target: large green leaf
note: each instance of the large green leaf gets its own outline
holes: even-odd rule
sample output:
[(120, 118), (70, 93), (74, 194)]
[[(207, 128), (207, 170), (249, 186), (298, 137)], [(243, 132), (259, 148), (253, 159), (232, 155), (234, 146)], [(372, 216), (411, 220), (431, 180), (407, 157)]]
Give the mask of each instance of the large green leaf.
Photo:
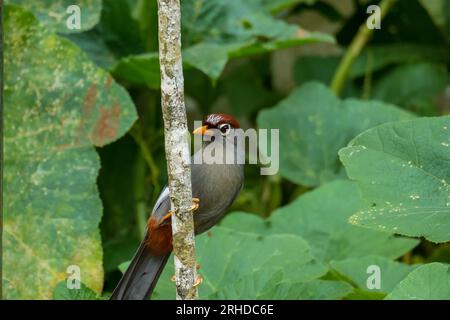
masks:
[[(349, 216), (365, 204), (359, 198), (357, 188), (354, 183), (347, 181), (336, 181), (304, 195), (290, 205), (278, 210), (268, 219), (264, 220), (254, 215), (241, 213), (234, 213), (227, 216), (219, 227), (213, 228), (210, 234), (203, 235), (197, 238), (197, 260), (201, 266), (200, 273), (205, 281), (200, 287), (200, 298), (241, 299), (334, 299), (342, 297), (350, 293), (351, 289), (348, 284), (341, 282), (316, 280), (327, 272), (327, 268), (312, 257), (325, 261), (364, 257), (371, 254), (379, 255), (388, 258), (395, 258), (410, 250), (417, 244), (416, 240), (397, 238), (387, 233), (368, 230), (350, 225), (347, 221)], [(170, 259), (155, 290), (154, 299), (174, 299), (174, 284), (169, 280), (174, 271)], [(308, 240), (309, 247), (302, 239)]]
[(288, 282), (281, 279), (282, 272), (274, 274), (253, 274), (231, 284), (226, 286), (217, 293), (211, 296), (212, 299), (243, 299), (250, 300), (254, 299), (271, 300), (334, 300), (339, 299), (350, 293), (352, 289), (346, 282), (322, 280), (314, 280), (303, 282)]
[[(281, 42), (288, 41), (295, 41), (299, 40), (304, 36), (308, 36), (307, 32), (294, 25), (288, 24), (283, 21), (275, 19), (270, 15), (270, 7), (266, 5), (264, 0), (253, 0), (247, 1), (231, 0), (227, 1), (217, 0), (204, 1), (188, 0), (182, 2), (182, 18), (183, 44), (192, 44), (202, 42), (227, 43), (234, 43), (241, 42), (244, 46), (259, 43), (260, 45), (268, 48), (276, 46)], [(316, 34), (330, 41), (331, 37), (321, 34)]]
[(299, 87), (288, 97), (273, 108), (260, 112), (258, 118), (258, 127), (263, 128), (280, 129), (280, 139), (279, 143), (280, 155), (280, 174), (290, 181), (307, 186), (316, 186), (328, 181), (344, 176), (341, 164), (339, 162), (337, 152), (358, 134), (367, 129), (385, 122), (411, 118), (410, 114), (394, 106), (375, 101), (364, 101), (353, 99), (341, 101), (323, 84), (312, 82)]
[[(372, 292), (380, 292), (386, 294), (392, 291), (392, 289), (412, 271), (417, 267), (415, 266), (406, 265), (380, 256), (365, 256), (367, 257), (351, 258), (339, 261), (331, 261), (330, 266), (337, 272), (348, 279), (363, 291)], [(374, 288), (369, 288), (367, 284), (370, 276), (374, 275), (373, 271), (367, 268), (371, 266), (379, 267), (380, 285), (380, 289)]]
[[(292, 235), (280, 235), (260, 236), (252, 234), (244, 234), (225, 229), (215, 228), (210, 236), (205, 235), (197, 241), (198, 258), (206, 278), (205, 285), (199, 292), (204, 296), (220, 292), (228, 286), (235, 286), (243, 279), (251, 275), (255, 275), (254, 280), (263, 279), (262, 274), (273, 275), (282, 270), (283, 275), (278, 281), (308, 281), (326, 274), (327, 268), (315, 260), (311, 254), (309, 246), (302, 238)], [(239, 295), (235, 295), (235, 299), (241, 298)], [(249, 292), (246, 296), (250, 299)], [(217, 250), (218, 246), (222, 250)], [(299, 268), (303, 272), (298, 272)], [(232, 295), (227, 298), (232, 299)]]
[[(202, 299), (277, 299), (288, 298), (297, 299), (301, 298), (314, 299), (332, 299), (341, 297), (349, 293), (350, 287), (345, 284), (337, 284), (332, 281), (314, 281), (328, 271), (326, 267), (313, 258), (308, 245), (302, 238), (292, 235), (260, 235), (237, 232), (228, 228), (214, 227), (210, 233), (199, 236), (196, 241), (197, 260), (201, 266), (199, 272), (204, 280), (199, 289), (199, 294)], [(173, 273), (173, 264), (170, 258), (168, 264), (162, 274), (154, 293), (153, 298), (158, 299), (173, 299), (175, 295), (175, 288), (170, 278)]]
[[(45, 26), (53, 31), (61, 33), (75, 33), (84, 31), (90, 29), (97, 24), (100, 18), (100, 13), (102, 5), (102, 0), (77, 0), (76, 2), (72, 0), (42, 0), (38, 1), (18, 0), (4, 0), (8, 4), (13, 4), (18, 5), (32, 12), (41, 22)], [(72, 5), (77, 5), (80, 9), (80, 29), (69, 29), (66, 24), (67, 19), (72, 15), (67, 12), (68, 7)]]
[(235, 48), (239, 48), (240, 45), (232, 44), (201, 43), (199, 43), (190, 47), (183, 51), (183, 61), (188, 65), (196, 68), (208, 75), (211, 79), (215, 80), (219, 78), (229, 58), (228, 52)]
[(424, 237), (435, 242), (444, 242), (450, 240), (450, 190), (449, 182), (450, 176), (450, 116), (434, 118), (422, 118), (414, 120), (385, 124), (367, 131), (353, 140), (348, 147), (341, 150), (339, 154), (350, 178), (356, 180), (364, 198), (371, 203), (371, 208), (357, 213), (350, 219), (351, 223), (372, 228), (411, 236)]
[[(185, 66), (194, 67), (202, 71), (214, 81), (218, 79), (229, 59), (265, 53), (280, 49), (313, 42), (330, 42), (334, 41), (333, 37), (319, 32), (309, 32), (299, 27), (274, 18), (269, 13), (275, 8), (261, 0), (244, 1), (236, 0), (225, 1), (219, 0), (200, 1), (194, 0), (181, 1), (182, 23), (183, 58)], [(119, 70), (129, 70), (128, 64), (136, 65), (136, 60), (150, 67), (151, 70), (158, 70), (158, 60), (153, 57), (158, 54), (154, 52), (149, 55), (144, 54), (128, 57), (114, 66), (114, 74), (118, 77), (133, 81), (138, 84), (145, 84), (153, 88), (160, 86), (156, 73), (148, 73), (137, 72), (131, 80), (126, 73)], [(279, 1), (273, 5), (288, 6), (301, 1)]]
[(399, 105), (423, 115), (435, 115), (440, 113), (437, 107), (436, 100), (437, 96), (450, 84), (450, 78), (445, 65), (426, 63), (416, 63), (399, 66), (375, 83), (373, 90), (373, 97), (385, 101)]
[[(103, 0), (100, 21), (93, 29), (86, 32), (66, 35), (71, 41), (75, 43), (87, 53), (91, 59), (104, 68), (111, 69), (115, 64), (119, 58), (134, 54), (138, 54), (144, 51), (144, 40), (142, 34), (139, 29), (138, 21), (132, 15), (132, 4), (137, 1), (119, 0)], [(145, 38), (156, 38), (158, 34), (145, 34)], [(151, 19), (152, 11), (147, 12), (147, 19)], [(157, 11), (155, 7), (153, 11)]]
[(102, 210), (96, 184), (100, 162), (93, 146), (102, 146), (115, 140), (126, 132), (136, 118), (135, 109), (129, 96), (107, 73), (99, 69), (74, 45), (50, 32), (29, 13), (16, 7), (6, 6), (5, 11), (5, 107), (4, 112), (5, 122), (4, 135), (5, 163), (4, 180), (5, 194), (4, 203), (3, 290), (5, 297), (11, 299), (22, 298), (27, 299), (50, 298), (56, 283), (67, 277), (66, 270), (69, 265), (78, 265), (81, 270), (81, 281), (98, 293), (103, 286), (102, 252), (98, 227)]
[(102, 35), (97, 28), (93, 28), (95, 29), (89, 31), (80, 33), (72, 34), (66, 34), (63, 36), (70, 40), (82, 49), (88, 55), (91, 60), (101, 67), (107, 69), (111, 68), (116, 62), (116, 58), (112, 52), (110, 51), (102, 37)]
[(269, 234), (293, 234), (303, 237), (310, 245), (314, 256), (324, 261), (340, 260), (348, 258), (363, 257), (371, 254), (383, 256), (389, 258), (397, 258), (414, 247), (419, 242), (409, 239), (396, 238), (391, 234), (383, 232), (375, 232), (348, 224), (348, 217), (358, 210), (366, 206), (360, 198), (356, 185), (349, 181), (336, 181), (324, 185), (311, 192), (306, 193), (290, 204), (275, 211), (268, 219), (264, 220), (255, 215), (243, 213), (234, 213), (229, 215), (222, 221), (221, 225), (236, 230), (264, 235)]
[(450, 266), (447, 264), (435, 263), (431, 263), (419, 267), (408, 275), (405, 279), (400, 282), (386, 298), (389, 300), (450, 300)]
[(159, 57), (157, 53), (149, 53), (145, 54), (129, 56), (119, 60), (114, 66), (111, 71), (114, 76), (130, 82), (132, 83), (144, 85), (148, 86), (149, 88), (158, 89), (160, 85), (160, 74)]
[[(102, 39), (108, 46), (113, 53), (118, 57), (134, 54), (141, 52), (144, 50), (143, 40), (139, 28), (138, 22), (132, 17), (130, 1), (126, 0), (103, 0), (100, 23), (96, 27), (102, 35)], [(152, 36), (156, 37), (156, 35), (143, 35), (150, 37)]]

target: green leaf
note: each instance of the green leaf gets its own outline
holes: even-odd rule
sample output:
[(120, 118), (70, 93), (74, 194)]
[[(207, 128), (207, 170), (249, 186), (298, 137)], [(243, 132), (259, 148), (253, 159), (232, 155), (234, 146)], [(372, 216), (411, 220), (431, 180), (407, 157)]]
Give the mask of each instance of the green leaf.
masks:
[(442, 62), (449, 62), (450, 58), (447, 49), (440, 46), (410, 44), (402, 43), (400, 44), (377, 45), (375, 46), (367, 47), (356, 60), (351, 70), (350, 75), (352, 77), (360, 77), (365, 75), (368, 71), (373, 72), (380, 70), (388, 66), (397, 64), (414, 63), (427, 61)]
[(202, 42), (219, 42), (224, 43), (243, 42), (254, 42), (259, 37), (264, 37), (267, 42), (278, 39), (292, 39), (299, 30), (297, 26), (288, 24), (280, 20), (274, 19), (264, 7), (261, 0), (256, 0), (243, 2), (237, 0), (223, 1), (219, 0), (201, 1), (189, 0), (181, 2), (182, 20), (183, 44), (192, 44)]
[(266, 9), (271, 11), (272, 13), (276, 13), (294, 6), (303, 3), (310, 5), (314, 4), (317, 0), (260, 0)]
[[(241, 299), (281, 300), (290, 299), (313, 300), (328, 300), (339, 299), (347, 295), (351, 292), (351, 286), (344, 282), (340, 281), (310, 280), (303, 282), (296, 282), (286, 281), (282, 279), (283, 274), (282, 269), (274, 273), (253, 273), (238, 279), (234, 279), (231, 283), (224, 286), (218, 291), (211, 294), (205, 297), (201, 296), (202, 299), (232, 299), (238, 297)], [(152, 296), (152, 300), (165, 299), (175, 299), (175, 285), (169, 280), (174, 273), (172, 259), (169, 259), (169, 263), (164, 270), (160, 280)], [(202, 267), (198, 272), (203, 276)]]
[(75, 44), (87, 54), (91, 60), (101, 67), (105, 69), (110, 69), (116, 62), (116, 58), (112, 52), (110, 51), (102, 37), (103, 35), (95, 28), (89, 31), (80, 33), (72, 34), (68, 34), (62, 35), (66, 38), (71, 41)]
[[(365, 256), (367, 257), (351, 258), (339, 261), (330, 261), (330, 267), (348, 279), (363, 291), (372, 292), (378, 292), (386, 294), (392, 291), (392, 289), (412, 271), (417, 267), (403, 264), (380, 256)], [(380, 272), (380, 289), (368, 287), (369, 277), (375, 273), (371, 270), (367, 268), (371, 266), (375, 266), (379, 268)]]
[[(139, 31), (139, 24), (133, 17), (131, 12), (132, 8), (128, 0), (103, 0), (100, 23), (96, 27), (102, 35), (102, 39), (113, 53), (116, 57), (120, 57), (143, 52), (144, 51), (143, 40)], [(151, 35), (145, 35), (150, 37)]]
[[(293, 298), (297, 295), (312, 298), (333, 298), (344, 296), (348, 291), (348, 287), (332, 283), (329, 287), (325, 286), (321, 289), (321, 283), (310, 282), (324, 275), (327, 271), (326, 267), (313, 258), (308, 245), (302, 238), (292, 235), (270, 235), (266, 236), (237, 232), (228, 228), (214, 227), (210, 233), (197, 237), (196, 244), (197, 261), (201, 266), (199, 273), (203, 278), (203, 282), (199, 289), (199, 294), (202, 299), (254, 299), (267, 298), (276, 299), (289, 296)], [(155, 290), (153, 298), (158, 299), (173, 299), (175, 295), (175, 290), (170, 278), (173, 273), (173, 263), (170, 258), (168, 264), (163, 272)], [(119, 267), (124, 270), (127, 265), (123, 264)], [(299, 291), (295, 288), (305, 286)]]
[(5, 108), (4, 147), (5, 151), (4, 168), (4, 185), (5, 189), (3, 243), (4, 264), (3, 269), (4, 296), (9, 299), (49, 299), (56, 284), (67, 276), (66, 270), (69, 265), (80, 266), (82, 281), (96, 292), (100, 292), (103, 284), (102, 253), (98, 227), (102, 212), (102, 208), (97, 189), (96, 180), (99, 168), (99, 158), (93, 146), (102, 146), (115, 140), (126, 132), (137, 117), (132, 101), (124, 89), (117, 85), (107, 73), (98, 68), (76, 47), (66, 40), (54, 35), (29, 13), (19, 8), (6, 6), (5, 15), (5, 81), (4, 90)]
[[(264, 0), (244, 1), (233, 0), (229, 1), (216, 0), (204, 1), (187, 0), (181, 2), (182, 22), (183, 60), (185, 67), (195, 67), (207, 75), (211, 80), (216, 81), (221, 75), (226, 64), (230, 59), (267, 53), (272, 51), (308, 43), (321, 42), (333, 42), (334, 38), (329, 35), (317, 32), (309, 32), (295, 25), (273, 18), (270, 13), (272, 7), (263, 5)], [(131, 79), (127, 77), (127, 73), (117, 69), (116, 65), (114, 74), (118, 77), (123, 78), (134, 83), (148, 85), (152, 88), (159, 86), (159, 82), (154, 81), (156, 76), (152, 73), (138, 73)], [(149, 55), (140, 55), (139, 59), (142, 64), (154, 66), (156, 61), (152, 59), (158, 54), (154, 52)], [(129, 69), (128, 64), (134, 64), (134, 57), (130, 56), (119, 62), (125, 70)], [(281, 5), (287, 5), (286, 1), (282, 1)]]
[[(428, 45), (407, 44), (403, 43), (402, 44), (376, 45), (365, 48), (355, 61), (348, 76), (352, 79), (362, 77), (368, 74), (372, 74), (389, 66), (408, 63), (414, 63), (428, 61), (441, 62), (446, 63), (450, 62), (450, 57), (446, 48)], [(337, 56), (303, 56), (298, 59), (294, 67), (294, 76), (296, 84), (300, 85), (310, 81), (319, 81), (328, 84), (331, 80), (334, 72), (343, 56), (339, 55)], [(348, 92), (352, 83), (349, 81), (347, 90)], [(349, 93), (344, 96), (351, 96)], [(395, 99), (395, 95), (391, 96)]]
[(351, 286), (343, 282), (322, 280), (315, 280), (304, 282), (293, 283), (281, 282), (275, 276), (264, 284), (266, 285), (260, 290), (261, 292), (256, 297), (252, 295), (253, 293), (253, 288), (259, 284), (260, 279), (255, 277), (247, 277), (241, 281), (235, 282), (233, 285), (225, 287), (219, 294), (213, 296), (214, 299), (230, 299), (236, 296), (236, 291), (243, 291), (247, 289), (250, 294), (246, 295), (239, 294), (240, 299), (283, 300), (335, 300), (340, 299), (350, 293), (352, 289)]
[(383, 293), (377, 292), (371, 292), (362, 290), (358, 288), (354, 288), (352, 292), (343, 298), (346, 300), (382, 300), (387, 296)]
[[(11, 4), (18, 5), (32, 12), (40, 21), (42, 25), (55, 32), (64, 33), (76, 33), (91, 29), (93, 27), (97, 24), (100, 18), (100, 13), (102, 5), (102, 0), (79, 0), (75, 2), (71, 0), (44, 0), (38, 1), (16, 0), (5, 0), (6, 4)], [(67, 8), (72, 5), (77, 5), (80, 9), (80, 29), (69, 29), (66, 24), (67, 21), (74, 13), (67, 13)]]
[[(140, 31), (138, 21), (132, 16), (132, 3), (127, 0), (103, 0), (102, 5), (100, 21), (93, 29), (80, 33), (66, 35), (67, 38), (76, 44), (89, 55), (90, 58), (100, 66), (106, 69), (111, 69), (116, 63), (119, 58), (144, 52), (144, 41)], [(158, 34), (145, 34), (146, 38), (156, 38)], [(147, 11), (147, 20), (153, 12)]]
[(412, 115), (394, 106), (375, 101), (370, 102), (354, 99), (340, 100), (323, 84), (312, 82), (297, 88), (291, 95), (274, 107), (259, 113), (257, 121), (260, 128), (280, 129), (280, 139), (279, 143), (280, 155), (280, 174), (285, 178), (295, 183), (307, 186), (316, 186), (333, 179), (344, 177), (342, 167), (338, 160), (337, 152), (349, 142), (356, 135), (369, 128), (385, 122), (411, 118)]
[[(205, 235), (199, 239), (198, 243), (199, 259), (206, 261), (202, 264), (209, 276), (215, 279), (216, 284), (215, 286), (216, 290), (233, 281), (233, 275), (234, 273), (244, 276), (251, 273), (270, 272), (274, 272), (281, 269), (285, 272), (284, 279), (303, 281), (314, 279), (326, 273), (327, 268), (316, 261), (311, 255), (309, 246), (302, 238), (292, 235), (278, 235), (260, 236), (252, 234), (243, 234), (230, 230), (222, 230), (219, 228), (214, 228), (211, 236)], [(220, 243), (222, 248), (227, 248), (225, 255), (217, 251), (217, 247)], [(302, 265), (302, 273), (294, 272)], [(210, 261), (205, 259), (212, 259), (213, 263)]]
[(350, 178), (356, 180), (363, 196), (372, 205), (370, 209), (360, 211), (350, 218), (350, 222), (354, 224), (380, 230), (416, 237), (424, 237), (434, 242), (444, 242), (450, 240), (450, 188), (449, 184), (450, 174), (450, 116), (434, 118), (422, 118), (414, 120), (385, 124), (367, 131), (353, 140), (348, 147), (341, 150), (339, 154)]
[(118, 265), (118, 269), (123, 273), (125, 273), (126, 270), (129, 266), (131, 261), (126, 261), (124, 262), (123, 262)]
[(450, 84), (450, 78), (445, 65), (426, 63), (418, 63), (414, 64), (409, 64), (397, 67), (376, 83), (373, 90), (373, 97), (382, 100), (393, 103), (424, 115), (435, 115), (440, 113), (437, 107), (436, 100), (437, 96)]
[(53, 293), (53, 299), (56, 300), (98, 300), (99, 298), (97, 294), (92, 290), (86, 286), (82, 282), (79, 289), (73, 288), (75, 289), (68, 289), (66, 281), (62, 281), (57, 284), (55, 289)]
[(183, 52), (183, 61), (187, 64), (194, 67), (208, 75), (210, 78), (215, 80), (219, 78), (228, 60), (228, 52), (237, 46), (236, 45), (230, 44), (202, 43), (198, 44), (190, 47)]
[(388, 300), (450, 300), (450, 266), (446, 264), (436, 263), (431, 263), (419, 267), (410, 273), (405, 279), (400, 282), (386, 298)]
[(153, 89), (158, 89), (160, 85), (160, 74), (159, 57), (157, 53), (147, 53), (145, 54), (129, 56), (119, 60), (114, 66), (111, 71), (114, 76), (126, 81), (137, 84), (145, 85)]
[(419, 242), (409, 239), (397, 238), (388, 233), (375, 231), (353, 226), (348, 223), (348, 218), (351, 214), (366, 206), (360, 197), (356, 184), (349, 181), (336, 181), (322, 186), (297, 198), (294, 202), (275, 211), (268, 219), (264, 220), (255, 215), (243, 213), (234, 213), (229, 215), (221, 222), (221, 226), (240, 231), (263, 235), (272, 234), (292, 234), (300, 236), (306, 240), (310, 245), (314, 256), (322, 261), (339, 260), (348, 258), (363, 257), (369, 255), (378, 255), (390, 258), (397, 258), (414, 247)]
[[(200, 273), (204, 279), (200, 292), (201, 298), (231, 299), (335, 299), (343, 297), (351, 292), (349, 284), (341, 282), (316, 280), (326, 273), (327, 268), (312, 257), (325, 261), (364, 257), (372, 254), (390, 258), (397, 258), (414, 247), (418, 243), (416, 240), (397, 238), (387, 233), (368, 230), (350, 225), (347, 221), (349, 216), (364, 204), (359, 197), (356, 185), (348, 181), (337, 181), (319, 188), (300, 197), (291, 204), (276, 211), (269, 219), (264, 220), (252, 214), (236, 213), (230, 214), (221, 222), (221, 226), (213, 228), (210, 235), (206, 234), (197, 237), (197, 259), (201, 266)], [(154, 299), (174, 299), (174, 285), (169, 280), (173, 273), (173, 264), (170, 259), (154, 292)], [(308, 245), (302, 239), (306, 239), (311, 247), (311, 253)], [(376, 262), (381, 264), (382, 258), (377, 258)]]
[(445, 0), (419, 0), (421, 4), (425, 7), (437, 27), (439, 27), (450, 43), (450, 3)]

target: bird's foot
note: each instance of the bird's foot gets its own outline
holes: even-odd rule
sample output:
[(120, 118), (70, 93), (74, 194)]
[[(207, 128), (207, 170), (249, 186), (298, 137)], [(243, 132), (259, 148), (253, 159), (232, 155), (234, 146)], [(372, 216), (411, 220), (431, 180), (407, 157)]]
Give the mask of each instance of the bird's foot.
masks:
[[(192, 198), (192, 205), (188, 210), (191, 212), (195, 212), (199, 207), (200, 199), (198, 198)], [(171, 212), (173, 211), (169, 211), (165, 216), (163, 216), (159, 222), (160, 225), (170, 219), (173, 213)]]
[(169, 211), (165, 216), (163, 216), (159, 222), (159, 225), (163, 224), (165, 222), (170, 219), (173, 213), (171, 212), (173, 211)]
[(203, 281), (203, 280), (202, 276), (198, 275), (197, 274), (197, 278), (195, 284), (194, 283), (193, 287), (196, 287), (200, 285)]
[(192, 198), (192, 205), (189, 209), (190, 212), (194, 212), (199, 208), (200, 200), (199, 198)]

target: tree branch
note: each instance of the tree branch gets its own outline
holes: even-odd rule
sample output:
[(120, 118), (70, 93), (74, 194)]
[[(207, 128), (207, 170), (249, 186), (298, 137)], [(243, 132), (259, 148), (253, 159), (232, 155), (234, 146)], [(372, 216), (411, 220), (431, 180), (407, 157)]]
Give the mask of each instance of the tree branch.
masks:
[(172, 225), (174, 258), (177, 294), (177, 299), (196, 299), (198, 295), (195, 284), (197, 275), (196, 271), (195, 246), (193, 216), (189, 209), (192, 203), (190, 156), (186, 115), (184, 100), (184, 86), (181, 51), (180, 6), (180, 0), (158, 0), (159, 40), (159, 51), (161, 75), (161, 86), (162, 110), (164, 122), (165, 141), (169, 186), (172, 210)]

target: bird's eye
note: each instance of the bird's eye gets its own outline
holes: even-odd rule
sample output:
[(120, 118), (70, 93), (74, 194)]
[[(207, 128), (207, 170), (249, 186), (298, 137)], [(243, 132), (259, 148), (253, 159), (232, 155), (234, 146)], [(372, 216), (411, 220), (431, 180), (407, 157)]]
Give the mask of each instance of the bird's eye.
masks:
[(230, 124), (226, 123), (225, 124), (221, 124), (219, 127), (219, 129), (222, 135), (228, 135), (231, 129), (231, 128)]

